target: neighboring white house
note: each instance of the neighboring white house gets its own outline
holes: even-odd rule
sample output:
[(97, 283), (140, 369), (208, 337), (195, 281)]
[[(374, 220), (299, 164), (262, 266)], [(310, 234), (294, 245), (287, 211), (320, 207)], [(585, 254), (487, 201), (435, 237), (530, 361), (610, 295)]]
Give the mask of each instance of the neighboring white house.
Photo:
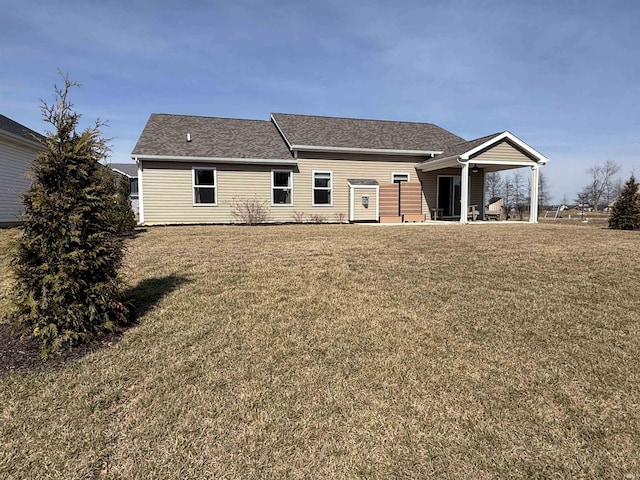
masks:
[(137, 216), (139, 213), (138, 178), (138, 168), (136, 164), (132, 163), (111, 163), (109, 166), (113, 172), (117, 175), (119, 179), (126, 179), (129, 183), (129, 190), (132, 210)]
[(31, 181), (26, 174), (38, 151), (42, 149), (41, 141), (45, 138), (42, 135), (0, 114), (0, 226), (16, 224), (22, 211), (22, 205), (20, 201), (20, 196), (29, 186)]

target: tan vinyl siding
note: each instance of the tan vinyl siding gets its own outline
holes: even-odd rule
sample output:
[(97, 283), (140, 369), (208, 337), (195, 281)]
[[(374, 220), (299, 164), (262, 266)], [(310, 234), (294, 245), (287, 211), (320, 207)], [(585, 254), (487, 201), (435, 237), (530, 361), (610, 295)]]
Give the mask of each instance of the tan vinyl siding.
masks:
[(530, 161), (533, 165), (536, 161), (507, 141), (502, 141), (493, 147), (478, 154), (470, 158), (477, 161), (486, 160), (519, 161)]
[[(377, 221), (378, 219), (376, 212), (376, 206), (378, 191), (376, 188), (370, 188), (354, 187), (354, 222), (363, 221)], [(363, 206), (363, 197), (368, 197), (368, 207)]]
[[(231, 204), (233, 198), (256, 198), (268, 206), (271, 221), (282, 222), (293, 221), (293, 212), (304, 213), (308, 219), (310, 215), (320, 215), (333, 222), (336, 214), (343, 214), (347, 219), (349, 214), (349, 186), (346, 179), (375, 179), (381, 184), (390, 184), (392, 172), (410, 172), (412, 180), (418, 178), (414, 166), (424, 159), (417, 157), (385, 157), (373, 161), (371, 155), (351, 155), (349, 160), (317, 159), (298, 159), (298, 166), (293, 168), (293, 206), (271, 206), (271, 170), (290, 168), (253, 165), (233, 165), (229, 164), (143, 161), (143, 200), (145, 224), (190, 223), (232, 223)], [(217, 168), (217, 206), (193, 206), (192, 166), (213, 167)], [(332, 172), (332, 206), (313, 206), (313, 171)], [(366, 211), (373, 210), (375, 216), (375, 204)], [(426, 205), (423, 200), (423, 212)]]
[(24, 146), (18, 143), (0, 138), (0, 223), (13, 223), (19, 221), (19, 216), (22, 211), (22, 205), (20, 201), (21, 194), (30, 186), (31, 180), (25, 175), (36, 155), (36, 149)]

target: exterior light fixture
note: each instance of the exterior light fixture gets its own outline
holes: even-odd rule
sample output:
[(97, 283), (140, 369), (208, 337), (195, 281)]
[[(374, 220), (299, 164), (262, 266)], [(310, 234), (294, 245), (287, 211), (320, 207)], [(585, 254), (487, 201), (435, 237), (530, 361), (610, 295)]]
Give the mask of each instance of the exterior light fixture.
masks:
[(479, 172), (479, 169), (477, 165), (473, 165), (473, 166), (471, 170), (472, 174), (473, 172), (474, 174)]

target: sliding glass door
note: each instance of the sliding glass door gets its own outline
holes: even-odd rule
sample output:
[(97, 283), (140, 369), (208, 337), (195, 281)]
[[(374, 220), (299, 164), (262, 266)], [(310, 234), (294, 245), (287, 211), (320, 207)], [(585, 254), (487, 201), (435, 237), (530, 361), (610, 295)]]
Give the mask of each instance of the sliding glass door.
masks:
[(461, 176), (438, 176), (437, 191), (437, 208), (442, 211), (442, 216), (447, 217), (460, 217), (461, 199)]

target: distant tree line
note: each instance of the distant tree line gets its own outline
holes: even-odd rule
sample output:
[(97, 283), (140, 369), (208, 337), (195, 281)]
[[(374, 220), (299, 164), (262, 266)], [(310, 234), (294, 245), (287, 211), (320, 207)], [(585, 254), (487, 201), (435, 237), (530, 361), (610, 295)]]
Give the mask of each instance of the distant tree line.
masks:
[(585, 170), (589, 177), (589, 181), (578, 193), (576, 199), (576, 203), (583, 208), (587, 205), (592, 206), (594, 211), (598, 211), (600, 207), (607, 208), (619, 198), (624, 186), (622, 179), (616, 175), (620, 170), (619, 164), (612, 160), (608, 160), (603, 164), (597, 163)]
[[(504, 172), (487, 172), (485, 175), (485, 198), (487, 202), (494, 198), (502, 198), (504, 206), (508, 212), (513, 212), (518, 219), (522, 220), (524, 214), (528, 212), (530, 201), (531, 181), (530, 176), (524, 174), (521, 168), (510, 173)], [(550, 186), (546, 176), (543, 171), (539, 171), (538, 196), (538, 202), (540, 210), (549, 205), (551, 201)]]

